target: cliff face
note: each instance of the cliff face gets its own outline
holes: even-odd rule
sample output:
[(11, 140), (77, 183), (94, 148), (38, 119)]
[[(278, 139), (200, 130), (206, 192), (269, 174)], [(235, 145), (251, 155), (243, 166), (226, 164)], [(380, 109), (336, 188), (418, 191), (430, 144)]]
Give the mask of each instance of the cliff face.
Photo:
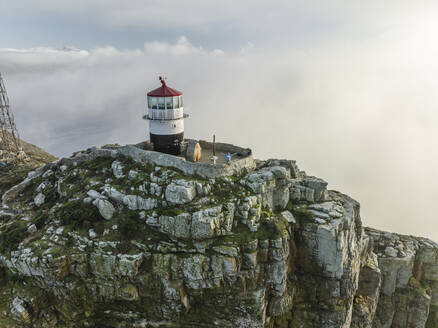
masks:
[(247, 161), (235, 172), (230, 169), (223, 175), (200, 170), (192, 173), (186, 163), (179, 167), (174, 157), (158, 156), (130, 147), (95, 149), (47, 165), (33, 172), (22, 183), (3, 193), (3, 209), (0, 223), (0, 327), (244, 327), (357, 328), (401, 328), (438, 327), (438, 245), (426, 239), (404, 236), (362, 228), (358, 203), (346, 195), (326, 189), (328, 183), (299, 171), (294, 161), (276, 160), (253, 162)]

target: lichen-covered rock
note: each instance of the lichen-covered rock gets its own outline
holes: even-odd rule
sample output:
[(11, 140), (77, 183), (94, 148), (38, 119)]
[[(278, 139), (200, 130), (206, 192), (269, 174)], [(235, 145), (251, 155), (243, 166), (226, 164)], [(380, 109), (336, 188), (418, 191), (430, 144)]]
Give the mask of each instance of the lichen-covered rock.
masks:
[(183, 238), (187, 239), (191, 237), (191, 215), (188, 213), (183, 213), (174, 217), (170, 216), (151, 217), (147, 219), (146, 223), (152, 226), (156, 226), (160, 231), (171, 236), (178, 238)]
[(104, 188), (104, 191), (107, 196), (113, 200), (118, 202), (121, 203), (122, 203), (124, 198), (126, 195), (120, 192), (115, 188), (107, 184), (106, 184)]
[(35, 205), (39, 207), (40, 206), (43, 204), (44, 204), (45, 200), (45, 196), (44, 194), (40, 192), (41, 193), (39, 193), (35, 196), (34, 201)]
[(93, 205), (94, 205), (98, 208), (99, 212), (104, 219), (107, 220), (111, 220), (114, 214), (115, 210), (114, 206), (108, 200), (102, 199), (96, 199), (93, 201)]
[(193, 213), (192, 217), (191, 230), (191, 234), (193, 239), (205, 239), (213, 237), (215, 235), (224, 235), (227, 231), (231, 231), (233, 220), (233, 212), (227, 215), (223, 212), (221, 207), (217, 207), (213, 208), (210, 208)]
[(37, 228), (35, 224), (32, 224), (28, 227), (27, 232), (29, 233), (33, 233), (37, 231)]
[(123, 204), (127, 206), (130, 210), (149, 210), (155, 208), (157, 205), (157, 200), (152, 198), (144, 198), (138, 195), (124, 195), (122, 199)]
[(182, 182), (178, 181), (177, 183), (172, 183), (166, 186), (165, 196), (167, 201), (173, 204), (185, 204), (192, 201), (196, 195), (196, 188), (194, 184), (189, 182)]
[(372, 328), (379, 298), (381, 285), (381, 272), (378, 266), (378, 258), (372, 251), (370, 248), (370, 239), (365, 237), (363, 240), (362, 256), (361, 267), (359, 276), (358, 289), (355, 296), (354, 301), (352, 321), (351, 327), (356, 328)]
[(218, 167), (186, 162), (178, 157), (126, 146), (91, 149), (38, 169), (19, 184), (4, 192), (0, 221), (0, 325), (6, 327), (64, 328), (77, 327), (166, 327), (355, 328), (438, 328), (438, 245), (426, 239), (393, 234), (362, 227), (358, 202), (345, 195), (328, 189), (325, 180), (309, 176), (299, 170), (294, 161), (272, 159), (255, 163), (250, 157), (230, 166)]
[(275, 209), (284, 209), (288, 204), (290, 196), (290, 190), (289, 188), (291, 184), (290, 173), (286, 168), (279, 166), (274, 166), (272, 167), (266, 167), (250, 174), (242, 180), (243, 184), (249, 187), (253, 192), (261, 195), (261, 201), (264, 206), (268, 206)]
[(437, 290), (436, 277), (434, 273), (438, 257), (438, 245), (426, 239), (398, 235), (367, 228), (366, 233), (372, 241), (373, 251), (377, 254), (379, 268), (382, 274), (382, 284), (379, 301), (377, 305), (373, 327), (379, 328), (388, 327), (425, 328), (438, 327), (437, 314), (437, 305), (433, 298)]
[(123, 164), (118, 161), (114, 161), (111, 166), (113, 173), (116, 178), (123, 178), (124, 176), (123, 168), (124, 170)]
[(29, 313), (24, 306), (25, 305), (23, 300), (19, 297), (15, 297), (13, 301), (12, 300), (11, 313), (14, 315), (21, 321), (28, 325), (31, 323), (31, 317)]
[(87, 191), (87, 195), (93, 199), (97, 199), (106, 198), (104, 197), (100, 194), (100, 193), (95, 190), (92, 189)]

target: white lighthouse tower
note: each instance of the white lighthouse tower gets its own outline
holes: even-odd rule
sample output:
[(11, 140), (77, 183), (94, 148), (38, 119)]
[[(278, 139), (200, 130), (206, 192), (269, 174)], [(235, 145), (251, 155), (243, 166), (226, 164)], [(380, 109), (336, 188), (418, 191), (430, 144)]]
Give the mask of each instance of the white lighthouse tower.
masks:
[(189, 116), (183, 112), (183, 107), (182, 92), (171, 88), (167, 86), (165, 81), (160, 75), (159, 79), (162, 86), (147, 93), (147, 114), (142, 118), (149, 120), (150, 140), (153, 145), (153, 150), (175, 155), (179, 155), (181, 151), (181, 144), (184, 139), (184, 118)]

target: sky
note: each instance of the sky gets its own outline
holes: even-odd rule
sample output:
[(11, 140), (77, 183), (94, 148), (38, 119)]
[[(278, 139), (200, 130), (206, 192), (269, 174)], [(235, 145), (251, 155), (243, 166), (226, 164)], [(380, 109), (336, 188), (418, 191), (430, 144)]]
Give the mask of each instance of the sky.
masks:
[(329, 188), (348, 194), (361, 203), (361, 214), (364, 225), (405, 234), (426, 236), (438, 242), (438, 222), (435, 206), (438, 196), (438, 60), (438, 3), (434, 1), (354, 1), (242, 0), (238, 1), (184, 0), (32, 0), (0, 0), (0, 32), (0, 71), (3, 76), (22, 139), (37, 145), (58, 156), (67, 156), (80, 149), (111, 143), (135, 143), (148, 138), (148, 123), (142, 120), (146, 92), (159, 86), (158, 75), (166, 75), (168, 84), (184, 93), (185, 111), (191, 115), (186, 121), (185, 134), (189, 138), (210, 139), (214, 133), (218, 140), (252, 148), (257, 159), (284, 158), (296, 160), (300, 168), (329, 182)]

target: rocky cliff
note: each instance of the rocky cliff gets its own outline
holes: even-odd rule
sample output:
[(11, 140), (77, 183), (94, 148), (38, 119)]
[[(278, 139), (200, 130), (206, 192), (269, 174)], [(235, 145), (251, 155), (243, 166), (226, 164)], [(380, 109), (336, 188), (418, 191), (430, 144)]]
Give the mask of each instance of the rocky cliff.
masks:
[(438, 245), (426, 239), (388, 233), (362, 227), (359, 203), (342, 193), (327, 190), (327, 182), (300, 171), (293, 160), (247, 161), (238, 168), (216, 172), (195, 168), (171, 156), (161, 156), (132, 147), (87, 150), (69, 158), (50, 163), (31, 172), (23, 181), (4, 192), (0, 224), (0, 327), (194, 327), (403, 328), (438, 327)]

